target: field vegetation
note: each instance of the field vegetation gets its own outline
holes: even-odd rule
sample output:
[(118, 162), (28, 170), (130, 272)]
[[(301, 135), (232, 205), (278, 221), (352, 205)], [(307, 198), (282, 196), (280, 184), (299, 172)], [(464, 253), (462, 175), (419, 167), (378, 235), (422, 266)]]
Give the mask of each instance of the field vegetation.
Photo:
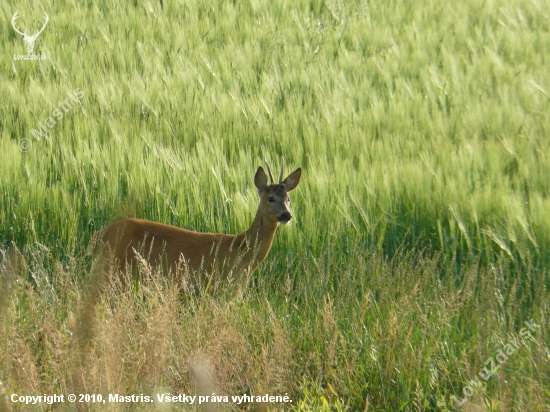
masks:
[[(293, 402), (271, 405), (277, 410), (310, 411), (542, 411), (550, 409), (550, 109), (550, 3), (538, 0), (392, 1), (234, 1), (152, 0), (121, 2), (115, 0), (11, 2), (1, 10), (0, 125), (0, 410), (26, 410), (25, 406), (11, 401), (11, 396), (71, 393), (138, 395), (215, 393), (219, 395), (288, 395)], [(290, 170), (303, 167), (301, 185), (292, 193), (293, 223), (279, 228), (269, 257), (247, 282), (226, 284), (220, 291), (190, 296), (178, 293), (179, 284), (143, 266), (144, 283), (138, 287), (115, 281), (104, 290), (94, 310), (84, 311), (93, 259), (87, 248), (96, 232), (120, 216), (139, 217), (198, 231), (240, 233), (250, 225), (258, 204), (252, 177), (265, 156), (276, 170), (282, 156)], [(51, 20), (36, 42), (35, 53), (48, 56), (44, 61), (12, 60), (12, 54), (26, 54), (25, 43), (9, 24), (16, 10), (20, 27), (29, 33), (42, 26), (45, 12)], [(86, 403), (91, 410), (198, 410), (197, 404)], [(496, 355), (515, 339), (521, 343), (500, 364)], [(499, 368), (486, 379), (480, 377), (490, 357)], [(252, 405), (218, 404), (219, 410), (244, 410)], [(77, 406), (64, 402), (52, 409), (73, 411)], [(527, 321), (537, 325), (522, 342)], [(84, 344), (75, 343), (77, 331), (86, 331)], [(50, 410), (42, 403), (31, 410)]]

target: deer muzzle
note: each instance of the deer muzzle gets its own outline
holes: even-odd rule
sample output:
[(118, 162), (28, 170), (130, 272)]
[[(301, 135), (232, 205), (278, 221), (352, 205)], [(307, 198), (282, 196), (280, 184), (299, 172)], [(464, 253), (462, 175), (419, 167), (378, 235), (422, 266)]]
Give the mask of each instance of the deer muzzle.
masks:
[(279, 214), (278, 218), (277, 218), (279, 222), (287, 223), (288, 222), (292, 219), (292, 216), (290, 212), (286, 211), (287, 212), (283, 212), (280, 216)]

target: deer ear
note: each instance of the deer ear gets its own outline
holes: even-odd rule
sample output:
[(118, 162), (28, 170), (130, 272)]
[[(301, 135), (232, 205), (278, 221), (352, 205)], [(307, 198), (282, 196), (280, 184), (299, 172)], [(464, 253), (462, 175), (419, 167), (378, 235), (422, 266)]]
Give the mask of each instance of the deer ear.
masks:
[(257, 170), (256, 175), (255, 173), (254, 183), (257, 189), (260, 191), (264, 190), (267, 186), (267, 183), (268, 179), (266, 174), (263, 168), (260, 165)]
[(295, 189), (298, 185), (300, 181), (301, 175), (301, 168), (299, 168), (296, 170), (287, 177), (283, 182), (283, 184), (285, 184), (287, 192), (289, 192)]

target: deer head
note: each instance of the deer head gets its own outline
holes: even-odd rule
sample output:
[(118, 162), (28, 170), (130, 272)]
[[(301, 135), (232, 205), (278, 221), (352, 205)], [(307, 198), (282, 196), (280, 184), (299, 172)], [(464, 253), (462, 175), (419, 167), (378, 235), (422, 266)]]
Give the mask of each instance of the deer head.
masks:
[(36, 40), (40, 34), (45, 28), (49, 20), (48, 14), (44, 13), (45, 22), (41, 29), (33, 34), (29, 36), (26, 31), (22, 32), (16, 27), (16, 21), (18, 17), (18, 11), (13, 15), (11, 23), (16, 33), (20, 34), (22, 36), (27, 48), (27, 54), (31, 55), (33, 52)]
[(301, 167), (296, 170), (283, 180), (284, 170), (284, 160), (283, 158), (279, 181), (276, 185), (270, 167), (266, 159), (265, 161), (271, 184), (268, 184), (268, 178), (263, 168), (259, 167), (256, 173), (254, 181), (260, 196), (260, 202), (259, 209), (264, 217), (274, 222), (287, 223), (291, 220), (292, 216), (289, 209), (290, 205), (290, 198), (287, 193), (297, 188), (301, 175)]

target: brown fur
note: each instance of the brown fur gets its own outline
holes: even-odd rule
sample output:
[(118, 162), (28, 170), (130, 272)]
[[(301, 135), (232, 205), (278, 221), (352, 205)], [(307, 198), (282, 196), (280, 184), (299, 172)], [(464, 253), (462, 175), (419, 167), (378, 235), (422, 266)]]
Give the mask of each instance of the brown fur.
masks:
[(263, 168), (259, 167), (256, 173), (254, 181), (260, 197), (260, 203), (254, 220), (249, 229), (239, 235), (206, 233), (201, 233), (151, 221), (129, 218), (118, 221), (107, 227), (102, 236), (102, 255), (114, 263), (117, 269), (123, 269), (126, 262), (135, 270), (137, 263), (137, 253), (155, 268), (161, 265), (166, 272), (174, 274), (178, 268), (188, 268), (191, 274), (201, 273), (201, 281), (205, 281), (204, 275), (220, 274), (220, 280), (224, 280), (231, 274), (238, 277), (246, 271), (249, 275), (265, 259), (271, 247), (279, 222), (290, 220), (288, 192), (296, 188), (299, 183), (301, 175), (300, 168), (289, 175), (284, 181), (269, 185)]

